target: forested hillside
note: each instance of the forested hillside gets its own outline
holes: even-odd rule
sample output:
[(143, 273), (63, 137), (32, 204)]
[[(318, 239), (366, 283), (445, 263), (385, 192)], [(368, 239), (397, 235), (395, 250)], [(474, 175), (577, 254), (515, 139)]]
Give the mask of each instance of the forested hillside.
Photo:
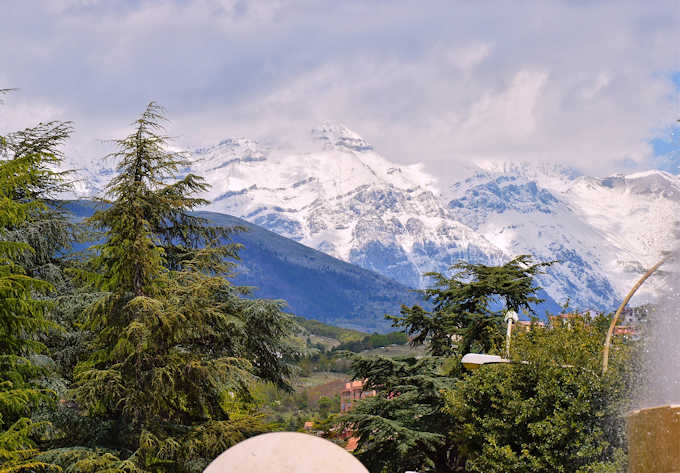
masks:
[[(401, 304), (422, 303), (422, 297), (417, 293), (395, 281), (376, 273), (342, 261), (281, 236), (239, 218), (219, 213), (199, 211), (194, 214), (206, 219), (212, 225), (226, 227), (239, 227), (244, 229), (229, 236), (232, 241), (242, 244), (233, 280), (235, 284), (253, 287), (255, 296), (259, 297), (285, 300), (285, 310), (294, 314), (336, 325), (368, 332), (385, 332), (390, 330), (390, 323), (384, 318), (384, 314), (398, 314)], [(91, 216), (97, 207), (93, 201), (68, 201), (64, 205), (78, 221)]]

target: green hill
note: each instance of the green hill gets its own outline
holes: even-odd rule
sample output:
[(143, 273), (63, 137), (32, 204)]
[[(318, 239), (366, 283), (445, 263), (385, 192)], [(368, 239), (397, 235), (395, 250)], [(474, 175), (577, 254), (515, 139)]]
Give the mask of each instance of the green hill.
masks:
[[(233, 240), (245, 246), (240, 252), (240, 259), (234, 283), (255, 288), (254, 297), (280, 299), (287, 302), (287, 311), (304, 318), (317, 320), (331, 325), (370, 333), (375, 332), (384, 333), (390, 330), (390, 323), (384, 319), (384, 314), (398, 314), (401, 304), (411, 305), (422, 302), (419, 294), (395, 281), (373, 272), (342, 261), (235, 217), (215, 212), (196, 212), (216, 225), (225, 226), (243, 226), (246, 231), (235, 234)], [(95, 204), (90, 201), (73, 201), (65, 203), (77, 220), (93, 214)]]

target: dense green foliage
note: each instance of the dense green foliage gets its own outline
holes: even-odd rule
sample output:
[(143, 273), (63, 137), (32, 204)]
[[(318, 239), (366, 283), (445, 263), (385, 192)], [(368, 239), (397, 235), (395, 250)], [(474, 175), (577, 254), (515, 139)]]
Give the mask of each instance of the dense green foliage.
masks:
[[(167, 151), (160, 108), (151, 103), (129, 136), (117, 142), (118, 175), (110, 183), (104, 207), (89, 220), (91, 227), (103, 233), (87, 259), (63, 259), (77, 235), (74, 227), (48, 198), (65, 188), (65, 174), (54, 171), (61, 159), (58, 148), (70, 131), (69, 124), (49, 123), (2, 138), (0, 169), (0, 410), (0, 471), (173, 471), (199, 471), (227, 447), (251, 435), (274, 428), (264, 422), (251, 395), (251, 387), (259, 380), (270, 382), (284, 390), (291, 389), (288, 380), (298, 349), (286, 341), (294, 322), (280, 311), (281, 302), (246, 298), (248, 291), (228, 282), (239, 245), (223, 243), (232, 230), (207, 225), (207, 221), (190, 213), (193, 208), (206, 202), (194, 195), (206, 188), (201, 178), (190, 174), (178, 179), (174, 177), (188, 164), (183, 155)], [(77, 274), (76, 285), (65, 273)], [(51, 356), (35, 357), (39, 351)], [(53, 321), (63, 322), (63, 331)]]
[(395, 360), (382, 357), (375, 359), (357, 357), (353, 364), (353, 373), (355, 378), (366, 380), (366, 390), (378, 390), (378, 396), (365, 399), (357, 404), (343, 419), (344, 427), (353, 431), (359, 439), (356, 455), (371, 472), (414, 471), (450, 472), (455, 465), (456, 458), (455, 454), (456, 448), (447, 433), (453, 428), (452, 418), (441, 413), (445, 405), (442, 390), (453, 388), (455, 379), (445, 374), (442, 368), (442, 359), (431, 357), (420, 359), (410, 358)]
[(296, 323), (310, 334), (320, 336), (337, 340), (343, 343), (360, 340), (368, 335), (359, 331), (334, 326), (323, 323), (319, 321), (298, 316), (294, 318)]
[[(91, 466), (100, 461), (113, 471), (199, 471), (225, 448), (247, 436), (268, 429), (249, 406), (250, 386), (255, 379), (268, 380), (288, 389), (289, 361), (295, 352), (283, 340), (292, 323), (276, 301), (249, 300), (226, 279), (233, 264), (224, 259), (236, 257), (236, 245), (220, 243), (230, 233), (225, 229), (208, 226), (205, 220), (190, 214), (191, 209), (206, 202), (194, 195), (207, 188), (201, 178), (191, 174), (173, 179), (188, 162), (183, 155), (167, 151), (166, 138), (162, 133), (162, 109), (151, 103), (129, 136), (117, 141), (118, 175), (109, 183), (107, 206), (94, 214), (89, 223), (106, 233), (103, 242), (95, 250), (80, 278), (104, 294), (85, 310), (86, 327), (96, 334), (90, 346), (90, 355), (75, 367), (74, 403), (100, 426), (101, 445), (113, 450), (112, 454), (87, 453), (82, 461)], [(59, 454), (52, 461), (63, 463)]]
[(623, 412), (629, 407), (633, 366), (630, 362), (631, 349), (622, 344), (614, 353), (609, 372), (603, 377), (600, 372), (602, 346), (608, 320), (604, 317), (602, 325), (582, 319), (546, 328), (536, 326), (531, 332), (514, 337), (512, 358), (519, 364), (483, 367), (464, 376), (446, 393), (447, 412), (453, 419), (451, 436), (465, 458), (466, 472), (500, 473), (519, 472), (551, 473), (625, 472), (625, 448)]
[(53, 253), (67, 245), (67, 226), (59, 213), (48, 207), (48, 199), (53, 193), (64, 189), (64, 175), (51, 168), (60, 161), (59, 147), (70, 132), (69, 124), (52, 122), (0, 137), (0, 471), (49, 470), (49, 465), (31, 458), (36, 453), (37, 443), (46, 428), (46, 423), (32, 420), (33, 415), (41, 404), (52, 402), (55, 393), (37, 383), (36, 379), (47, 374), (35, 361), (36, 355), (47, 350), (41, 340), (49, 331), (58, 328), (47, 316), (52, 304), (45, 296), (55, 288), (45, 279), (54, 279)]
[(528, 333), (514, 333), (512, 357), (516, 364), (486, 366), (472, 373), (462, 372), (461, 356), (471, 350), (498, 352), (504, 333), (501, 311), (492, 307), (502, 301), (509, 308), (531, 312), (531, 304), (538, 302), (532, 277), (546, 264), (530, 265), (528, 257), (520, 257), (502, 266), (459, 264), (451, 279), (437, 274), (435, 287), (425, 292), (435, 303), (431, 314), (418, 307), (404, 308), (401, 317), (390, 317), (413, 337), (413, 343), (430, 343), (431, 358), (397, 360), (354, 358), (353, 378), (367, 380), (367, 389), (376, 389), (379, 396), (359, 402), (344, 420), (344, 425), (360, 438), (356, 454), (373, 473), (410, 470), (422, 472), (558, 472), (571, 473), (624, 471), (625, 461), (622, 413), (634, 382), (630, 343), (618, 345), (612, 370), (604, 377), (599, 375), (602, 346), (609, 318), (601, 316), (596, 320), (572, 319), (571, 323), (541, 328), (537, 325)]

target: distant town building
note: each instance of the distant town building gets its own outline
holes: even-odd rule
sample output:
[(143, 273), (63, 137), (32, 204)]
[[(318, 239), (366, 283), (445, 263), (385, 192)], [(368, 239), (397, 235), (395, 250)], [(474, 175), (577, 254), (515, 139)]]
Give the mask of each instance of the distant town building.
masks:
[(352, 452), (357, 449), (358, 443), (359, 438), (351, 436), (347, 440), (347, 444), (346, 442), (345, 450)]
[(534, 327), (545, 327), (544, 323), (540, 321), (523, 321), (521, 320), (515, 323), (515, 329), (523, 333), (528, 332)]
[(365, 391), (364, 388), (364, 382), (359, 380), (347, 382), (344, 389), (341, 393), (341, 412), (345, 412), (349, 410), (356, 401), (364, 398), (376, 396), (377, 394), (375, 390)]
[[(582, 313), (572, 313), (549, 316), (549, 319), (552, 326), (563, 325), (568, 327), (572, 327), (572, 324), (576, 321), (580, 321), (589, 327), (593, 317), (594, 312), (593, 310)], [(623, 325), (615, 326), (613, 333), (616, 336), (625, 336), (634, 337), (638, 335), (638, 324), (630, 325)]]
[(566, 314), (553, 315), (549, 316), (550, 323), (554, 326), (561, 325), (565, 325), (570, 328), (575, 320), (582, 320), (587, 323), (590, 321), (590, 316), (578, 313), (568, 313)]
[(629, 325), (622, 325), (620, 326), (615, 326), (613, 334), (616, 335), (624, 336), (628, 336), (632, 337), (637, 335), (637, 331), (635, 326)]

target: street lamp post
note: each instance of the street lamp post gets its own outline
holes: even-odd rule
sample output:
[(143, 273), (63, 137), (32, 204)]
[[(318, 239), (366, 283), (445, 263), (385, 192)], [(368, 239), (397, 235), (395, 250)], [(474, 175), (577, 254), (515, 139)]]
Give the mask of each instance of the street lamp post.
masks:
[(468, 353), (462, 357), (461, 362), (466, 369), (470, 370), (474, 370), (484, 365), (488, 364), (511, 363), (509, 359), (502, 358), (497, 355), (495, 355)]
[(511, 310), (507, 310), (504, 320), (507, 324), (505, 358), (495, 355), (469, 353), (463, 356), (461, 362), (466, 369), (473, 370), (478, 368), (486, 364), (513, 363), (509, 360), (510, 356), (510, 349), (512, 329), (513, 323), (515, 323), (519, 320), (517, 312)]
[(511, 335), (513, 323), (518, 322), (518, 314), (513, 310), (508, 310), (505, 315), (504, 320), (507, 324), (506, 341), (506, 357), (509, 358), (510, 356), (510, 351)]

